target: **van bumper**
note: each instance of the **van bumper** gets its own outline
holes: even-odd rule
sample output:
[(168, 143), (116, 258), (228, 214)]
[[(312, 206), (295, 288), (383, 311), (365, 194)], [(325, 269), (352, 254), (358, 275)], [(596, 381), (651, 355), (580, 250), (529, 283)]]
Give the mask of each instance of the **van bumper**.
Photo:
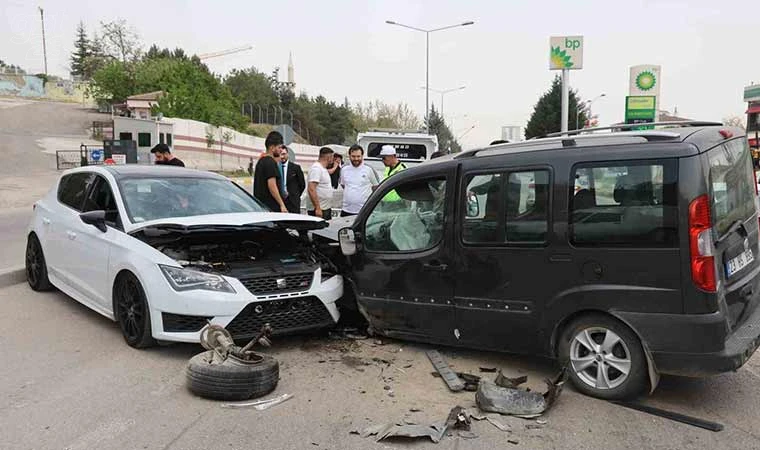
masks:
[(742, 324), (727, 335), (725, 316), (720, 311), (711, 314), (689, 315), (618, 313), (619, 317), (630, 325), (644, 341), (652, 356), (659, 373), (683, 376), (698, 377), (709, 376), (736, 370), (746, 363), (760, 345), (760, 308), (756, 303), (748, 307), (755, 307), (750, 316)]

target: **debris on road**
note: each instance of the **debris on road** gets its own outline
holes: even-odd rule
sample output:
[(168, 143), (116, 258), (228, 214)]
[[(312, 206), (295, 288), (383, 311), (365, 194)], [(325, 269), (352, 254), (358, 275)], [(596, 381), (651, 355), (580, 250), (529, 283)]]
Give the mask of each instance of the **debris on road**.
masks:
[(294, 397), (294, 394), (283, 394), (283, 395), (270, 399), (244, 403), (226, 403), (221, 405), (222, 408), (229, 408), (233, 409), (238, 408), (245, 408), (252, 407), (259, 411), (262, 411), (279, 404), (284, 402)]
[(416, 425), (389, 423), (391, 424), (384, 424), (371, 426), (362, 431), (360, 435), (365, 438), (371, 436), (377, 436), (377, 442), (393, 437), (422, 438), (429, 438), (432, 442), (437, 443), (443, 438), (446, 430), (444, 424)]
[(460, 406), (455, 406), (450, 412), (446, 421), (446, 429), (457, 429), (469, 431), (470, 430), (471, 422), (470, 418), (465, 409)]
[(516, 440), (507, 440), (507, 442), (514, 445), (518, 445), (520, 443)]
[(545, 380), (548, 387), (547, 391), (543, 394), (532, 392), (519, 388), (505, 388), (487, 380), (482, 380), (476, 394), (476, 403), (482, 411), (527, 418), (533, 418), (538, 417), (550, 409), (559, 395), (566, 379), (566, 372), (564, 368), (553, 380)]
[[(458, 376), (464, 384), (464, 391), (476, 392), (480, 381), (481, 377), (471, 374), (460, 372), (455, 372), (456, 376)], [(435, 377), (441, 378), (441, 374), (438, 372), (431, 372), (431, 375)]]
[(613, 404), (636, 410), (675, 421), (711, 431), (716, 432), (721, 432), (724, 428), (722, 424), (670, 411), (633, 402), (626, 402), (612, 401)]
[(469, 431), (459, 430), (458, 432), (458, 436), (464, 439), (474, 439), (478, 438), (478, 435), (474, 433)]
[(498, 370), (496, 368), (484, 367), (479, 367), (479, 371), (485, 373), (494, 373)]
[(257, 343), (267, 346), (271, 345), (268, 339), (273, 329), (267, 324), (262, 327), (260, 334), (242, 348), (235, 344), (229, 332), (219, 325), (209, 325), (201, 331), (200, 342), (207, 351), (199, 354), (190, 359), (186, 371), (186, 381), (189, 390), (199, 396), (216, 400), (239, 401), (263, 396), (273, 391), (279, 381), (279, 363), (272, 357), (254, 352), (250, 349)]
[(511, 432), (511, 426), (508, 424), (503, 422), (497, 417), (491, 416), (493, 415), (489, 415), (485, 417), (487, 421), (501, 431), (506, 432)]
[(425, 352), (436, 370), (444, 380), (451, 391), (458, 392), (465, 389), (465, 384), (450, 367), (441, 354), (436, 350)]
[(522, 376), (514, 378), (506, 377), (500, 369), (495, 380), (495, 385), (505, 388), (516, 388), (521, 385), (527, 382), (527, 376)]

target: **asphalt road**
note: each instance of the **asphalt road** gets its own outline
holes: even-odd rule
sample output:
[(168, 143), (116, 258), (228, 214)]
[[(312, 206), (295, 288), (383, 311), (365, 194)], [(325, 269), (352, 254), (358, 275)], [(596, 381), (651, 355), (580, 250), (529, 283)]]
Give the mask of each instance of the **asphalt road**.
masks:
[[(196, 398), (184, 388), (184, 370), (187, 359), (201, 350), (197, 345), (177, 345), (140, 351), (126, 347), (116, 325), (58, 292), (34, 294), (25, 284), (0, 289), (0, 419), (0, 449), (376, 449), (380, 448), (453, 449), (523, 448), (528, 449), (681, 449), (696, 448), (745, 449), (760, 448), (760, 389), (760, 357), (755, 357), (738, 372), (704, 380), (665, 378), (654, 395), (644, 400), (649, 404), (723, 423), (726, 430), (715, 433), (630, 410), (565, 389), (554, 408), (543, 417), (548, 423), (539, 429), (526, 429), (536, 422), (504, 417), (513, 432), (503, 432), (483, 421), (472, 425), (477, 438), (447, 437), (437, 445), (423, 441), (376, 442), (350, 433), (372, 424), (409, 420), (419, 423), (442, 422), (453, 406), (475, 407), (473, 393), (449, 393), (442, 381), (429, 375), (432, 369), (423, 351), (431, 347), (393, 341), (377, 346), (372, 339), (360, 341), (334, 340), (321, 336), (276, 339), (269, 352), (281, 362), (281, 382), (273, 395), (294, 393), (294, 399), (265, 411), (224, 409), (216, 402)], [(478, 367), (502, 367), (508, 375), (527, 374), (533, 390), (543, 390), (542, 379), (551, 376), (557, 368), (546, 360), (491, 353), (441, 348), (455, 369), (478, 374)]]
[[(58, 176), (54, 151), (78, 149), (77, 142), (87, 141), (87, 130), (94, 120), (103, 120), (104, 116), (75, 104), (33, 101), (3, 98), (0, 102), (0, 250), (0, 270), (23, 264), (23, 251), (25, 243), (25, 232), (31, 213), (32, 204), (47, 192)], [(45, 145), (53, 147), (44, 149)]]

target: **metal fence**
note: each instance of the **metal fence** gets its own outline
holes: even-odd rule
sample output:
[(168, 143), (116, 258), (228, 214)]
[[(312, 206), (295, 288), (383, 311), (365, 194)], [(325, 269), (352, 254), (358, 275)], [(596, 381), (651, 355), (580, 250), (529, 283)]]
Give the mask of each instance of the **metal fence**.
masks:
[[(57, 170), (64, 170), (82, 166), (83, 161), (82, 152), (79, 150), (63, 150), (61, 151), (56, 151), (56, 166)], [(86, 152), (86, 165), (99, 165), (103, 164), (102, 158), (98, 161), (92, 160), (90, 152)]]

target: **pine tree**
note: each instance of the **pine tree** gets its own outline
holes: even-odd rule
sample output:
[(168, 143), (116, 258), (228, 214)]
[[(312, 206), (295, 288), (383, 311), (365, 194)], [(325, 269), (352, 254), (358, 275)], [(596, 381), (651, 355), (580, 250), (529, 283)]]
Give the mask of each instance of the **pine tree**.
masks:
[(444, 153), (457, 153), (461, 151), (461, 147), (454, 137), (444, 119), (436, 110), (434, 104), (431, 108), (429, 116), (427, 129), (429, 134), (437, 135), (439, 148)]
[(84, 79), (88, 79), (91, 74), (87, 69), (88, 64), (88, 60), (92, 55), (90, 42), (87, 36), (83, 22), (80, 22), (77, 27), (77, 38), (75, 42), (75, 49), (71, 56), (71, 76), (78, 76)]
[[(525, 134), (526, 139), (543, 136), (549, 133), (561, 131), (561, 92), (562, 88), (560, 76), (556, 76), (549, 91), (543, 94), (535, 106), (533, 113), (526, 127)], [(583, 127), (587, 119), (585, 111), (581, 111), (577, 126), (576, 123), (576, 115), (578, 111), (577, 107), (581, 100), (575, 91), (570, 90), (569, 95), (569, 110), (568, 127), (570, 130)]]

